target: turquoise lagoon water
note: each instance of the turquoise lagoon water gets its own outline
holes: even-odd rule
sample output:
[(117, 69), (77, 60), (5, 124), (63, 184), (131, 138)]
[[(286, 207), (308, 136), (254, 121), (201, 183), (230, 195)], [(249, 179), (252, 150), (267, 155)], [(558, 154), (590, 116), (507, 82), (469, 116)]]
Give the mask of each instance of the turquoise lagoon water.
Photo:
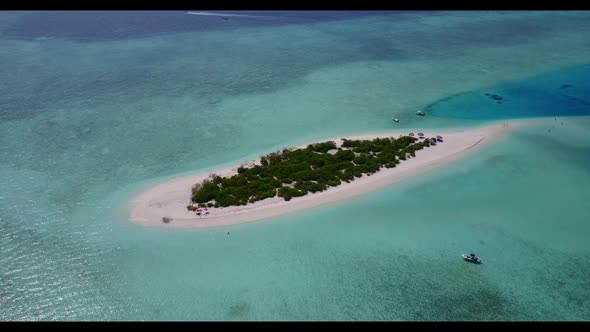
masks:
[[(351, 15), (303, 24), (289, 22), (257, 23), (205, 29), (202, 24), (174, 26), (164, 24), (160, 31), (143, 31), (133, 24), (92, 36), (101, 27), (114, 25), (112, 21), (92, 23), (97, 27), (73, 36), (67, 26), (36, 35), (57, 18), (23, 13), (4, 13), (0, 20), (1, 78), (0, 93), (0, 320), (589, 320), (590, 230), (588, 196), (590, 192), (590, 92), (587, 42), (576, 39), (590, 30), (586, 13), (431, 13)], [(283, 217), (222, 228), (181, 231), (137, 226), (125, 220), (123, 208), (127, 199), (140, 188), (179, 174), (229, 165), (283, 147), (345, 134), (384, 131), (394, 128), (463, 127), (521, 117), (546, 117), (544, 121), (517, 131), (472, 156), (419, 177), (355, 199)], [(555, 37), (565, 45), (559, 61), (545, 64), (527, 75), (473, 88), (466, 88), (429, 100), (441, 87), (428, 85), (470, 65), (503, 68), (510, 65), (508, 56), (494, 63), (482, 58), (485, 54), (514, 54), (514, 49), (539, 57), (542, 41)], [(429, 82), (411, 76), (395, 74), (409, 67), (429, 72)], [(459, 254), (476, 251), (485, 263), (477, 266), (463, 262)], [(414, 117), (415, 103), (429, 111), (427, 118)], [(404, 86), (423, 86), (407, 99)], [(504, 98), (501, 105), (484, 95), (495, 92)], [(397, 113), (403, 121), (395, 127), (389, 118)], [(548, 29), (544, 15), (551, 15), (554, 24)], [(463, 80), (478, 80), (468, 72), (463, 72)], [(462, 56), (460, 65), (448, 62)]]

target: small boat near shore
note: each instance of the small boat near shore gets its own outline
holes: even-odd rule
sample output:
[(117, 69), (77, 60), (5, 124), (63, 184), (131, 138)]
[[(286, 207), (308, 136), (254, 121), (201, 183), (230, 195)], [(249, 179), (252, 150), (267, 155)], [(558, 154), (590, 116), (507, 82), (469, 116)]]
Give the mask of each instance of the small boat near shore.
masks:
[(393, 121), (397, 123), (399, 122), (399, 119), (397, 118), (392, 118), (392, 122)]
[(416, 115), (421, 116), (425, 116), (425, 112), (421, 111), (417, 111), (416, 114)]
[(478, 264), (482, 264), (480, 263), (482, 262), (480, 258), (476, 256), (472, 253), (470, 254), (463, 254), (462, 256), (466, 261)]

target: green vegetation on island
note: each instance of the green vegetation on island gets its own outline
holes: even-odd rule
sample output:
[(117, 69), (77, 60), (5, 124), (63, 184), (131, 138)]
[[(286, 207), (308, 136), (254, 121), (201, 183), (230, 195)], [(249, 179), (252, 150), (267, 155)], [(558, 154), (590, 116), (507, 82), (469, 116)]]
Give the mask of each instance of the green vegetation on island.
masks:
[[(383, 167), (392, 168), (410, 156), (415, 157), (415, 152), (436, 143), (436, 140), (425, 139), (421, 141), (414, 137), (404, 136), (398, 138), (378, 138), (370, 140), (344, 140), (339, 148), (334, 141), (311, 144), (305, 148), (297, 149), (285, 149), (260, 157), (260, 165), (249, 167), (240, 166), (237, 170), (238, 174), (228, 177), (221, 177), (213, 174), (201, 183), (195, 185), (192, 190), (192, 202), (208, 207), (223, 207), (243, 205), (279, 195), (286, 201), (296, 197), (323, 191), (331, 187), (335, 187), (344, 182), (349, 182), (366, 175), (377, 173)], [(195, 208), (189, 205), (188, 210)]]

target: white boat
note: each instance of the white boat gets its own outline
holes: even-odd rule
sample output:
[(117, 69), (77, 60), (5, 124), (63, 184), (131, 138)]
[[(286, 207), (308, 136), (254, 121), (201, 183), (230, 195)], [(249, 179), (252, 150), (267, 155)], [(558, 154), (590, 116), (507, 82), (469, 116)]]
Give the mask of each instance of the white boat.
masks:
[(416, 115), (423, 116), (425, 115), (425, 112), (421, 111), (417, 111), (416, 114)]
[(399, 119), (397, 118), (393, 118), (391, 119), (395, 122), (399, 122)]
[(481, 259), (473, 254), (473, 253), (469, 254), (464, 254), (461, 256), (465, 259), (464, 260), (474, 263), (479, 264), (481, 263)]

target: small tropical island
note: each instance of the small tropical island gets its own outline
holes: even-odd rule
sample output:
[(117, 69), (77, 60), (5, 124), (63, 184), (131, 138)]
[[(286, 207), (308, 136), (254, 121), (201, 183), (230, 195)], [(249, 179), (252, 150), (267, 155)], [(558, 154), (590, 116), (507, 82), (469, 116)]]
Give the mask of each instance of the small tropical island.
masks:
[(168, 179), (136, 193), (126, 206), (126, 213), (129, 220), (139, 225), (178, 228), (220, 227), (271, 218), (313, 208), (358, 196), (425, 173), (476, 151), (529, 121), (512, 121), (508, 123), (499, 123), (468, 129), (444, 130), (444, 137), (430, 128), (427, 133), (398, 130), (382, 134), (369, 134), (327, 139), (293, 148), (280, 150), (235, 166)]
[(389, 137), (366, 140), (354, 140), (342, 138), (342, 142), (339, 146), (333, 141), (310, 144), (305, 148), (295, 149), (285, 149), (265, 155), (252, 167), (240, 166), (237, 170), (238, 174), (228, 177), (213, 175), (192, 187), (192, 203), (198, 203), (197, 207), (191, 204), (186, 207), (190, 211), (194, 211), (202, 207), (213, 208), (245, 205), (277, 196), (289, 201), (294, 197), (299, 197), (318, 192), (350, 182), (365, 175), (369, 176), (377, 172), (382, 168), (394, 168), (402, 161), (415, 157), (417, 151), (443, 141), (441, 136), (434, 138), (426, 138), (419, 132), (420, 139), (413, 137), (414, 133), (397, 138)]

